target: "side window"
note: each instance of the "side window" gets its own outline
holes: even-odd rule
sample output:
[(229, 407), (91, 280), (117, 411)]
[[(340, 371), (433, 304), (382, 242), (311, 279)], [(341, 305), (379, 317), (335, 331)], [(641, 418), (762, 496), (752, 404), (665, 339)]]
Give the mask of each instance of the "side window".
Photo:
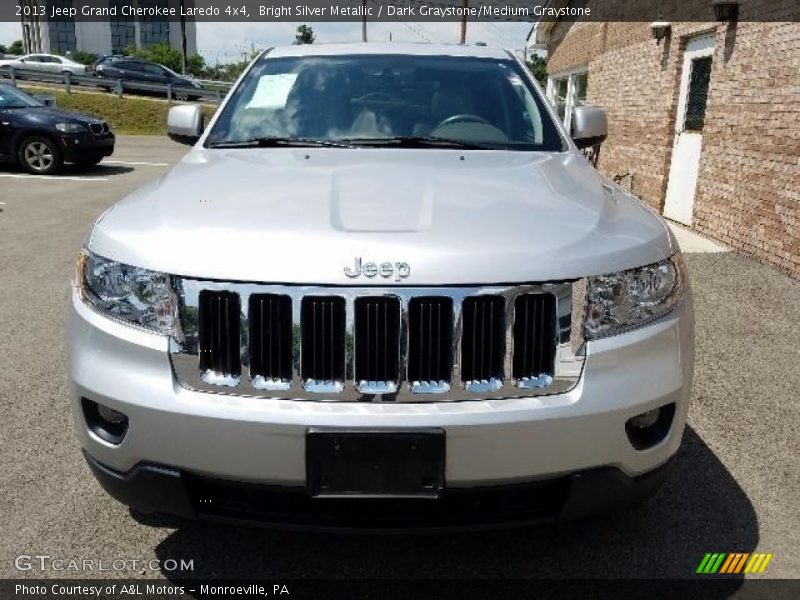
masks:
[(588, 72), (581, 70), (572, 73), (550, 77), (548, 81), (548, 97), (555, 108), (559, 117), (569, 131), (571, 124), (572, 111), (576, 107), (585, 105), (587, 97), (588, 85)]
[(554, 91), (552, 100), (555, 106), (558, 115), (562, 122), (565, 122), (566, 116), (568, 97), (569, 78), (561, 78), (554, 81)]
[(584, 72), (585, 73), (576, 74), (574, 78), (574, 104), (573, 108), (579, 106), (584, 106), (586, 103), (588, 83), (588, 73)]

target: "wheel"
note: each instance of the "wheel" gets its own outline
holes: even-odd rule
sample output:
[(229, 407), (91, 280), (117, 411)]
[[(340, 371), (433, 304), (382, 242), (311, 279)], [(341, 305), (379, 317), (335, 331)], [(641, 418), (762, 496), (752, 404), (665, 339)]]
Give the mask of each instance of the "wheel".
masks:
[(175, 99), (178, 101), (186, 101), (190, 100), (190, 98), (189, 94), (182, 92), (177, 92), (175, 95)]
[(78, 160), (74, 163), (80, 167), (91, 167), (95, 166), (101, 162), (104, 156), (96, 156), (94, 157), (89, 157)]
[(31, 173), (36, 174), (52, 174), (57, 172), (63, 164), (63, 157), (56, 143), (45, 137), (39, 136), (32, 136), (23, 141), (20, 147), (18, 155), (20, 162), (25, 169)]

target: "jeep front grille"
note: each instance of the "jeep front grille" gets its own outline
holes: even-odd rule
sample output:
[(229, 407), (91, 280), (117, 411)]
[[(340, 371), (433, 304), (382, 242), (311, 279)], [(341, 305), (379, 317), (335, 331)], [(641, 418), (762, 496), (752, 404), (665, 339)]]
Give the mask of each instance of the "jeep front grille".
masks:
[(219, 282), (175, 278), (175, 291), (178, 299), (180, 328), (170, 345), (172, 363), (179, 383), (190, 390), (293, 400), (415, 402), (497, 399), (564, 393), (575, 387), (583, 366), (582, 322), (585, 306), (583, 281), (514, 286), (397, 288), (290, 286)]

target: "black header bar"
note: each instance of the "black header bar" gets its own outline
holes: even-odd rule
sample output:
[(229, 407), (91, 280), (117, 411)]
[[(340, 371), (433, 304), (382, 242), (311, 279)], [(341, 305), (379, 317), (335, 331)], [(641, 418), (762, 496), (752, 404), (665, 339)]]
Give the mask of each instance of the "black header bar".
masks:
[[(295, 21), (311, 22), (368, 20), (373, 22), (412, 21), (427, 22), (468, 20), (477, 21), (517, 21), (528, 22), (561, 20), (566, 21), (621, 22), (713, 22), (718, 18), (710, 0), (540, 0), (3, 0), (0, 4), (0, 21), (16, 21), (30, 19), (61, 21), (108, 21), (134, 19), (145, 19), (153, 21), (180, 21), (255, 22)], [(729, 10), (718, 17), (727, 21), (800, 21), (800, 0), (728, 0), (728, 4), (735, 5), (734, 13)]]

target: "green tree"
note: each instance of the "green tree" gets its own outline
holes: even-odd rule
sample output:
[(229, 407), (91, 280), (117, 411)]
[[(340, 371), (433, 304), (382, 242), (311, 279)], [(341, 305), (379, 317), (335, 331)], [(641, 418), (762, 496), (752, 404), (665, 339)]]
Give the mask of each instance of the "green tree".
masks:
[[(167, 43), (161, 43), (145, 48), (137, 48), (130, 45), (121, 52), (126, 55), (145, 60), (165, 66), (174, 71), (180, 73), (182, 69), (182, 56), (180, 51), (173, 48)], [(187, 69), (189, 74), (196, 77), (205, 77), (207, 69), (206, 63), (202, 56), (198, 55), (192, 55), (187, 57)]]
[(71, 53), (71, 59), (76, 62), (87, 65), (91, 65), (97, 60), (98, 56), (94, 53), (77, 50)]
[(177, 72), (181, 72), (182, 60), (181, 52), (173, 48), (168, 43), (161, 43), (145, 48), (141, 48), (129, 47), (125, 52), (130, 56), (163, 65)]
[(22, 40), (16, 40), (8, 47), (7, 52), (13, 55), (24, 55), (24, 49)]
[(304, 24), (297, 27), (295, 39), (294, 44), (296, 45), (309, 44), (313, 44), (316, 40), (312, 27)]
[(0, 54), (5, 54), (7, 51), (6, 45), (0, 44)]
[(195, 54), (187, 57), (187, 70), (190, 75), (199, 78), (204, 78), (206, 74), (206, 65), (205, 60), (202, 56)]
[(531, 60), (527, 62), (527, 65), (532, 74), (542, 86), (545, 86), (547, 81), (547, 60), (540, 56), (535, 54), (531, 56)]

